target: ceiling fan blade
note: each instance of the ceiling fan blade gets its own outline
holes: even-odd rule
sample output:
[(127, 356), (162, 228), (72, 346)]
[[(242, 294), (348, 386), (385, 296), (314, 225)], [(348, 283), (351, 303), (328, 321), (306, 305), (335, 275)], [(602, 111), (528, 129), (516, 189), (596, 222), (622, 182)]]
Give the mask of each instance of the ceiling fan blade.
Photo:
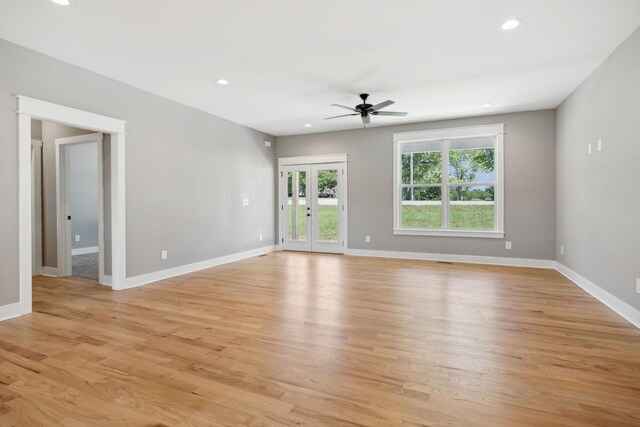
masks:
[(357, 112), (357, 110), (351, 107), (346, 106), (338, 104), (331, 104), (331, 106), (333, 106), (349, 110), (355, 112)]
[(373, 106), (368, 109), (370, 111), (377, 111), (390, 105), (394, 104), (396, 102), (389, 100), (380, 103)]
[(370, 116), (366, 115), (367, 116), (361, 116), (363, 124), (365, 124), (365, 125), (370, 123)]
[(407, 116), (408, 113), (406, 112), (401, 112), (381, 111), (377, 111), (372, 113), (373, 114), (383, 116), (403, 116), (401, 117)]
[(355, 113), (351, 114), (347, 114), (335, 116), (330, 117), (326, 118), (325, 119), (325, 120), (337, 118), (343, 117), (352, 116), (358, 115), (358, 113)]

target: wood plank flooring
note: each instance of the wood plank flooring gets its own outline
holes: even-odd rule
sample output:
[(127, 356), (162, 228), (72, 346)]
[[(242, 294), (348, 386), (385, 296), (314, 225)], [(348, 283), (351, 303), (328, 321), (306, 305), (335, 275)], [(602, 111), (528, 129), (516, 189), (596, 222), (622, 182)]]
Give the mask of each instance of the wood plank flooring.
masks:
[(76, 426), (353, 425), (376, 426), (408, 425), (439, 426), (640, 426), (640, 332), (555, 271), (546, 270), (278, 252), (120, 292), (80, 279), (35, 278), (33, 314), (0, 323), (0, 426)]

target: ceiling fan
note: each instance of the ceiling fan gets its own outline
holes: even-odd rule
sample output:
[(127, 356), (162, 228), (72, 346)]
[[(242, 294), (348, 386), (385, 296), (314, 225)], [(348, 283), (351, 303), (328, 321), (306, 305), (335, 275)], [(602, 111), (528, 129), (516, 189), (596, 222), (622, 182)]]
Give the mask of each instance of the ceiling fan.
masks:
[(325, 118), (325, 120), (343, 117), (360, 115), (364, 125), (369, 124), (371, 115), (390, 116), (397, 116), (404, 117), (409, 113), (404, 112), (378, 111), (390, 105), (394, 104), (394, 101), (388, 100), (375, 105), (369, 104), (367, 102), (368, 94), (361, 94), (359, 95), (363, 102), (355, 107), (350, 107), (338, 104), (330, 104), (333, 106), (345, 109), (352, 111), (352, 113)]

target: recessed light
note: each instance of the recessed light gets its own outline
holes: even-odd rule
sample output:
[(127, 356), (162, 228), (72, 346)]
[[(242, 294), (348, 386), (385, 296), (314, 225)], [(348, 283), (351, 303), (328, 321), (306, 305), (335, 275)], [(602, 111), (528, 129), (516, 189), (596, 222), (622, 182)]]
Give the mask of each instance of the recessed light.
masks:
[(221, 85), (227, 85), (229, 82), (227, 80), (223, 79), (218, 79), (216, 82)]
[(68, 0), (50, 0), (53, 2), (59, 5), (68, 6), (70, 3), (70, 1)]
[(485, 108), (493, 106), (492, 105), (492, 103), (485, 103), (480, 106), (484, 108)]
[(515, 18), (511, 18), (513, 19), (509, 19), (502, 24), (501, 28), (504, 30), (511, 30), (517, 28), (522, 22), (522, 20)]
[(312, 127), (312, 125), (307, 123), (308, 124), (303, 125), (308, 128), (311, 127)]

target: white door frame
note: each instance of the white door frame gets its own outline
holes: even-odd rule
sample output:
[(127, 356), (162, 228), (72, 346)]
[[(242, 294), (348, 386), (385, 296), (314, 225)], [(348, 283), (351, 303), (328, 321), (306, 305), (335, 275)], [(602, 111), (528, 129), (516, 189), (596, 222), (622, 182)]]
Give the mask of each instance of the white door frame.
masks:
[(31, 149), (32, 189), (32, 258), (32, 275), (36, 276), (43, 274), (42, 243), (43, 239), (42, 234), (43, 229), (42, 224), (42, 185), (41, 181), (42, 175), (42, 148), (43, 144), (41, 140), (32, 140), (31, 145)]
[(57, 251), (58, 277), (72, 276), (72, 259), (71, 252), (72, 244), (70, 224), (66, 217), (70, 214), (69, 183), (69, 175), (68, 152), (63, 149), (69, 146), (90, 143), (97, 143), (98, 154), (97, 159), (98, 189), (98, 236), (99, 258), (99, 271), (98, 280), (99, 284), (105, 284), (104, 265), (104, 210), (103, 160), (103, 133), (94, 133), (77, 136), (55, 139), (56, 187), (57, 241)]
[[(339, 232), (343, 242), (342, 251), (337, 253), (346, 253), (348, 248), (348, 156), (345, 152), (341, 154), (318, 155), (306, 156), (286, 157), (278, 158), (278, 183), (279, 205), (281, 208), (279, 212), (279, 245), (283, 245), (285, 240), (287, 227), (284, 209), (288, 199), (286, 190), (282, 189), (283, 185), (281, 181), (284, 177), (284, 172), (287, 166), (306, 165), (313, 165), (331, 163), (341, 163), (341, 170), (345, 171), (342, 177), (342, 208), (341, 226)], [(307, 180), (308, 185), (307, 194), (308, 196), (310, 188), (309, 183), (311, 177), (309, 173)]]
[(13, 311), (20, 315), (32, 312), (32, 247), (31, 202), (32, 180), (31, 161), (31, 120), (36, 119), (49, 121), (111, 135), (111, 192), (112, 252), (112, 289), (117, 290), (125, 288), (126, 270), (126, 233), (125, 200), (125, 121), (18, 95), (17, 99), (18, 129), (18, 155), (19, 185), (18, 193), (19, 225), (19, 301)]

